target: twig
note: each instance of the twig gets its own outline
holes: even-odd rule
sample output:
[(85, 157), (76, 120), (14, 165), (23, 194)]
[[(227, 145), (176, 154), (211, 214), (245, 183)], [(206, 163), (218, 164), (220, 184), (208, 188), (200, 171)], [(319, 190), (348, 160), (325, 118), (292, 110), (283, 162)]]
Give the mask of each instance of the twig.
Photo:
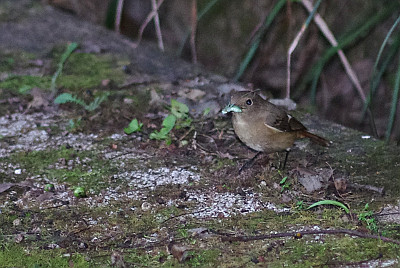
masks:
[(313, 230), (294, 232), (287, 232), (271, 234), (266, 235), (250, 236), (227, 236), (225, 235), (221, 237), (221, 241), (227, 241), (231, 242), (236, 241), (241, 241), (245, 242), (249, 241), (262, 240), (284, 237), (296, 237), (300, 238), (303, 235), (331, 234), (346, 234), (363, 238), (369, 238), (381, 240), (384, 242), (394, 243), (400, 245), (400, 241), (393, 239), (381, 236), (364, 233), (357, 231), (346, 229), (339, 229), (335, 230)]
[(124, 2), (124, 0), (118, 0), (116, 11), (115, 22), (114, 28), (116, 32), (120, 33), (120, 26), (122, 14)]
[(154, 12), (154, 20), (156, 33), (157, 35), (158, 45), (160, 49), (160, 50), (164, 51), (164, 47), (163, 43), (161, 30), (160, 25), (159, 17), (158, 14), (158, 10), (159, 6), (157, 5), (156, 0), (151, 0), (152, 6), (152, 8)]
[(353, 188), (357, 190), (366, 190), (376, 192), (380, 194), (381, 195), (383, 195), (385, 191), (384, 192), (384, 187), (378, 187), (370, 185), (364, 185), (356, 183), (350, 183), (346, 186), (348, 186), (348, 188)]
[(145, 20), (142, 24), (139, 29), (138, 39), (137, 44), (134, 44), (133, 47), (135, 48), (140, 44), (143, 34), (144, 30), (148, 24), (153, 18), (156, 14), (158, 15), (158, 13), (157, 13), (159, 8), (164, 1), (165, 0), (160, 0), (157, 4), (156, 9), (153, 8), (153, 9), (148, 15)]
[(185, 138), (186, 138), (189, 133), (194, 130), (196, 129), (194, 127), (190, 127), (190, 129), (185, 132), (178, 140), (181, 141)]

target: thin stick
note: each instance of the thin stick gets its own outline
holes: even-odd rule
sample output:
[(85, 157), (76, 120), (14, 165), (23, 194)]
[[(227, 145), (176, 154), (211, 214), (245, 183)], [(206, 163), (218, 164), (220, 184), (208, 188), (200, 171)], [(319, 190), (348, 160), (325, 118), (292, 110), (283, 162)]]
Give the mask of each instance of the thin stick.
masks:
[(160, 7), (164, 0), (160, 0), (157, 4), (157, 8), (155, 10), (153, 9), (148, 15), (145, 20), (142, 24), (139, 29), (138, 39), (137, 44), (133, 45), (134, 48), (136, 48), (140, 43), (141, 42), (144, 30), (148, 24), (153, 18), (157, 13), (157, 11)]
[(151, 0), (152, 6), (152, 8), (154, 12), (154, 20), (157, 37), (158, 43), (158, 47), (159, 45), (160, 50), (164, 51), (164, 47), (162, 38), (162, 34), (161, 31), (159, 18), (158, 13), (158, 8), (156, 0)]
[(120, 33), (120, 26), (122, 14), (124, 2), (124, 0), (118, 0), (116, 12), (115, 23), (114, 27), (116, 32)]

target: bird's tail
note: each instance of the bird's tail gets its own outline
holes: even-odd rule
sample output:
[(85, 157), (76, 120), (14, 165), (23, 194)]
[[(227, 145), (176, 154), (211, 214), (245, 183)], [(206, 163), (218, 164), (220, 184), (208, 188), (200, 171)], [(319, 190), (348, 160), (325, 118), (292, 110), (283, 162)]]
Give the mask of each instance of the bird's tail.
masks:
[(325, 147), (329, 146), (332, 142), (327, 140), (326, 139), (319, 136), (311, 133), (307, 131), (302, 131), (298, 134), (300, 134), (300, 138), (308, 138), (313, 142), (320, 145)]

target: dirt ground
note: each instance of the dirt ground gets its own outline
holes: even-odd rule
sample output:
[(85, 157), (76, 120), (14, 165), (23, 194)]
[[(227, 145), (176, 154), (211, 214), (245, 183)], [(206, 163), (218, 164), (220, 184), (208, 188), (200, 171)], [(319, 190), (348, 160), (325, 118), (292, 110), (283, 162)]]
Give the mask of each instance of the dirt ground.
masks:
[[(230, 91), (243, 89), (242, 85), (231, 83), (225, 78), (161, 53), (151, 44), (144, 43), (134, 50), (129, 40), (35, 1), (19, 0), (0, 2), (0, 12), (12, 8), (19, 11), (0, 23), (0, 267), (263, 267), (398, 267), (400, 258), (399, 212), (400, 166), (397, 147), (387, 145), (364, 134), (298, 111), (292, 113), (312, 131), (332, 141), (332, 146), (324, 149), (305, 140), (297, 142), (290, 155), (285, 169), (279, 169), (284, 155), (260, 156), (251, 168), (239, 173), (237, 169), (255, 154), (236, 138), (229, 118), (219, 113), (228, 100)], [(176, 123), (166, 135), (161, 135), (164, 118), (177, 113)], [(55, 104), (55, 98), (69, 92), (76, 100), (65, 104)], [(134, 118), (138, 120), (140, 130), (128, 135), (123, 131)], [(62, 65), (61, 60), (71, 42), (76, 42), (78, 46)], [(53, 75), (61, 68), (62, 72), (55, 78), (56, 90), (51, 91)], [(313, 209), (307, 207), (320, 201)]]

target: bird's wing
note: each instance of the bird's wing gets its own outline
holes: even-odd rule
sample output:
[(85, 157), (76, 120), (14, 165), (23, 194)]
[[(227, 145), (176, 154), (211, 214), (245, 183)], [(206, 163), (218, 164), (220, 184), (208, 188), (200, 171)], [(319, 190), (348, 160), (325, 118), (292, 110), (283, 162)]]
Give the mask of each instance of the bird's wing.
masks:
[(268, 114), (266, 116), (265, 123), (268, 127), (276, 129), (283, 132), (295, 131), (302, 130), (306, 130), (306, 128), (296, 119), (271, 103), (268, 103), (271, 105), (268, 110)]

